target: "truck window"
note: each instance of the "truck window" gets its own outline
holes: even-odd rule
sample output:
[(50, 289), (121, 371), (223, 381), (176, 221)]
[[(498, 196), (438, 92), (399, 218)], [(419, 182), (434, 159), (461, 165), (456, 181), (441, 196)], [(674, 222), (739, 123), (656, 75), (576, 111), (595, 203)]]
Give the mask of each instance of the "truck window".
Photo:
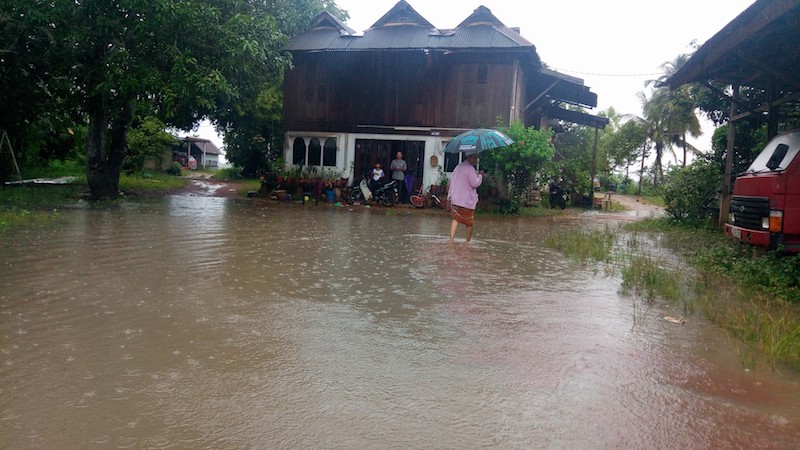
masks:
[(745, 173), (756, 174), (787, 170), (800, 151), (800, 129), (778, 135), (766, 144), (764, 148), (751, 164)]
[(770, 157), (766, 165), (767, 168), (773, 171), (780, 167), (783, 160), (788, 152), (789, 146), (785, 144), (778, 144), (775, 150)]

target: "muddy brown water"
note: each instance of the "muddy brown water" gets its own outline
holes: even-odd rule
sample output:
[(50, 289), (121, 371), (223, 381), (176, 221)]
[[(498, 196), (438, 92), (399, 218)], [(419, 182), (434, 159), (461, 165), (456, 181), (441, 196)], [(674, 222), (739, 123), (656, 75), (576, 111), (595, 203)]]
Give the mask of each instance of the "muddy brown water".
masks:
[(447, 245), (448, 217), (399, 209), (282, 205), (258, 200), (173, 195), (161, 200), (121, 203), (118, 207), (95, 208), (79, 205), (63, 210), (58, 227), (5, 234), (0, 253), (0, 449), (200, 448), (219, 449), (372, 448), (797, 448), (800, 442), (800, 376), (762, 366), (744, 370), (727, 335), (697, 316), (680, 325), (663, 320), (664, 315), (682, 315), (677, 306), (656, 302), (645, 308), (619, 292), (619, 275), (568, 260), (543, 245), (544, 236), (564, 226), (577, 226), (581, 221), (479, 217), (473, 243)]

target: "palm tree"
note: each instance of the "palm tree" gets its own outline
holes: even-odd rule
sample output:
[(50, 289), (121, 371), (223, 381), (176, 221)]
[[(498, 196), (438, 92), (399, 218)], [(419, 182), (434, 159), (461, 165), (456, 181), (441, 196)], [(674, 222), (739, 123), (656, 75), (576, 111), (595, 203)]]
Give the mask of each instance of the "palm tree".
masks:
[(701, 151), (687, 142), (687, 133), (692, 137), (697, 138), (702, 134), (699, 120), (695, 112), (696, 107), (691, 95), (691, 87), (685, 84), (679, 88), (670, 91), (670, 95), (671, 99), (669, 103), (671, 109), (670, 114), (670, 129), (673, 137), (671, 140), (672, 145), (677, 145), (682, 147), (683, 151), (683, 158), (682, 165), (686, 167), (688, 152), (690, 151), (696, 155)]
[[(699, 150), (687, 142), (687, 133), (695, 139), (702, 134), (699, 120), (695, 112), (697, 107), (692, 95), (692, 86), (684, 85), (675, 90), (665, 87), (657, 88), (651, 99), (657, 103), (654, 107), (664, 108), (660, 115), (665, 119), (665, 132), (668, 136), (664, 143), (672, 150), (675, 145), (683, 148), (683, 157), (682, 166), (686, 165), (689, 150), (698, 155)], [(660, 86), (689, 60), (690, 55), (680, 54), (672, 61), (664, 62), (660, 67), (664, 72), (658, 79), (645, 82), (646, 86), (654, 84)]]
[[(659, 180), (663, 177), (663, 152), (667, 149), (671, 151), (676, 161), (675, 148), (680, 146), (683, 150), (683, 159), (682, 163), (685, 167), (690, 152), (698, 154), (699, 150), (687, 142), (687, 134), (693, 137), (700, 137), (701, 129), (698, 117), (695, 113), (695, 107), (690, 86), (683, 86), (674, 90), (667, 87), (656, 87), (649, 98), (644, 92), (639, 92), (639, 99), (642, 105), (643, 116), (640, 120), (646, 126), (648, 139), (655, 151), (654, 172), (654, 185), (658, 185)], [(673, 61), (668, 61), (660, 66), (665, 72), (659, 79), (646, 81), (644, 86), (657, 85), (668, 78), (688, 60), (689, 56), (682, 53)]]

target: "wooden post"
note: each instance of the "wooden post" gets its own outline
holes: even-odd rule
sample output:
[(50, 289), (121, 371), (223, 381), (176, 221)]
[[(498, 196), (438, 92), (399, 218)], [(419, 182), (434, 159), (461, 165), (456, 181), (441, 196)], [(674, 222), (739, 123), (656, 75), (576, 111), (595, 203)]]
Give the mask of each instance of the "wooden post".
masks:
[(596, 165), (597, 149), (599, 129), (596, 125), (595, 127), (594, 142), (593, 146), (591, 171), (590, 178), (590, 195), (592, 199), (592, 202), (594, 202), (594, 180), (596, 173)]
[[(2, 155), (2, 150), (5, 143), (8, 148), (11, 158), (19, 180), (21, 186), (23, 183), (23, 179), (19, 168), (18, 163), (9, 138), (6, 130), (2, 130), (2, 137), (0, 137), (0, 155)], [(5, 187), (5, 179), (2, 180), (3, 187)]]
[(732, 167), (733, 163), (733, 158), (735, 138), (735, 128), (733, 118), (736, 112), (736, 105), (739, 99), (739, 85), (732, 85), (733, 90), (730, 109), (730, 118), (728, 124), (727, 146), (726, 150), (725, 167), (722, 191), (720, 201), (720, 205), (718, 221), (719, 228), (723, 229), (726, 222), (728, 213), (730, 209)]

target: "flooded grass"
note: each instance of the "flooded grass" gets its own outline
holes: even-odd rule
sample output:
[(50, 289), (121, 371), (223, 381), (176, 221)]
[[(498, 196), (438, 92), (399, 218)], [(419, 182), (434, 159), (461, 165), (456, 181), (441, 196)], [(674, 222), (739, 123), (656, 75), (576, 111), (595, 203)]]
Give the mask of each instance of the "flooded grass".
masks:
[(186, 178), (160, 173), (142, 173), (144, 174), (123, 175), (120, 177), (119, 188), (123, 191), (144, 192), (162, 192), (180, 188), (186, 185), (190, 181)]
[(603, 230), (570, 230), (564, 233), (552, 234), (546, 238), (546, 244), (550, 247), (555, 249), (578, 261), (591, 260), (602, 262), (612, 262), (612, 249), (614, 248), (617, 238), (615, 233), (607, 228)]
[(632, 255), (627, 263), (622, 269), (621, 273), (623, 281), (621, 287), (623, 292), (633, 292), (650, 300), (659, 297), (671, 301), (676, 301), (683, 297), (682, 292), (682, 276), (676, 272), (665, 268), (658, 260), (648, 255)]
[[(624, 228), (595, 231), (571, 230), (547, 237), (547, 245), (574, 259), (584, 261), (614, 262), (622, 278), (621, 290), (649, 301), (659, 298), (673, 303), (681, 302), (685, 314), (699, 313), (726, 331), (738, 345), (739, 357), (744, 366), (751, 367), (764, 356), (775, 369), (780, 363), (800, 370), (800, 258), (783, 256), (773, 253), (755, 259), (711, 228), (678, 228), (664, 219), (649, 219), (628, 224)], [(664, 249), (679, 257), (677, 261), (665, 254)]]
[(6, 209), (0, 210), (0, 233), (12, 228), (30, 228), (39, 227), (53, 222), (59, 220), (60, 214), (58, 210), (42, 211), (35, 211), (27, 209), (13, 207)]
[(77, 200), (85, 190), (85, 186), (75, 185), (40, 185), (36, 186), (26, 186), (8, 187), (0, 189), (0, 232), (15, 228), (28, 228), (41, 226), (59, 220), (60, 216), (59, 209), (67, 202)]

